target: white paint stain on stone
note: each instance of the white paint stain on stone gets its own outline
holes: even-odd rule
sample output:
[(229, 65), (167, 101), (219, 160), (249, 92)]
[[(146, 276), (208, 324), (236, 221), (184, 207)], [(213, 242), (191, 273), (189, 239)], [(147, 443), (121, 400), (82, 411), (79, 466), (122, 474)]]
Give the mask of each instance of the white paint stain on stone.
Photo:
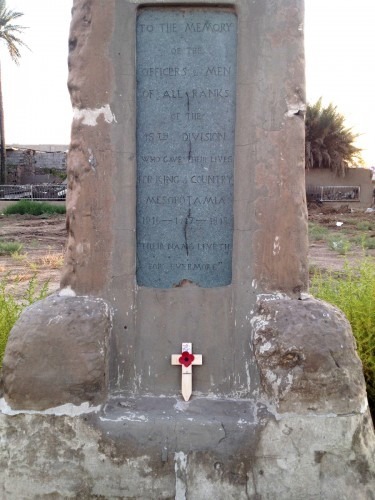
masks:
[(175, 463), (175, 479), (176, 483), (175, 492), (175, 500), (186, 500), (187, 487), (185, 481), (187, 469), (187, 456), (184, 452), (180, 451), (175, 453), (174, 457)]
[(259, 332), (257, 331), (264, 329), (268, 324), (270, 319), (271, 318), (264, 315), (255, 315), (250, 321), (250, 323), (255, 333)]
[(306, 105), (304, 102), (300, 101), (299, 102), (287, 103), (288, 110), (287, 111), (284, 115), (284, 116), (289, 118), (295, 116), (297, 116), (306, 111)]
[(246, 375), (247, 383), (247, 389), (250, 390), (251, 379), (250, 374), (250, 366), (248, 361), (246, 359), (245, 366)]
[(274, 256), (279, 255), (280, 251), (280, 240), (279, 236), (276, 236), (275, 239), (273, 246), (273, 254)]
[(311, 294), (305, 292), (301, 292), (300, 295), (299, 299), (302, 300), (308, 300), (313, 298)]
[(59, 321), (64, 319), (65, 318), (61, 315), (57, 315), (55, 316), (50, 319), (49, 318), (48, 325), (56, 323), (59, 323)]
[(248, 425), (250, 425), (252, 424), (248, 421), (240, 418), (237, 422), (237, 424), (240, 428), (241, 427)]
[(148, 418), (144, 415), (140, 415), (133, 412), (129, 412), (118, 417), (114, 418), (99, 417), (101, 421), (117, 422), (124, 421), (139, 422), (144, 423), (148, 422)]
[(266, 342), (264, 345), (260, 346), (260, 347), (259, 351), (261, 355), (262, 354), (267, 351), (271, 349), (272, 346), (270, 342)]
[(286, 384), (284, 388), (280, 391), (282, 394), (283, 395), (290, 391), (291, 387), (292, 389), (293, 381), (293, 377), (292, 373), (288, 373), (288, 374), (285, 380), (284, 378)]
[(265, 377), (269, 383), (272, 387), (272, 388), (274, 395), (277, 395), (279, 393), (279, 389), (281, 382), (281, 378), (278, 378), (276, 374), (272, 371), (270, 370), (266, 370), (265, 373)]
[(96, 126), (98, 119), (102, 114), (106, 123), (113, 123), (113, 122), (117, 123), (116, 117), (112, 112), (108, 103), (100, 108), (92, 109), (88, 108), (86, 109), (82, 109), (74, 108), (73, 113), (73, 120), (82, 120), (82, 124), (90, 126)]
[(259, 303), (263, 301), (267, 302), (268, 301), (285, 299), (286, 300), (292, 300), (287, 295), (281, 292), (275, 292), (277, 293), (262, 294), (258, 294), (257, 297), (256, 302)]
[(63, 297), (75, 297), (76, 295), (76, 294), (72, 288), (70, 287), (72, 286), (68, 286), (62, 289), (58, 292), (58, 296)]
[(177, 411), (186, 411), (189, 407), (189, 401), (187, 402), (179, 400), (178, 400), (174, 406), (174, 409)]
[(366, 412), (368, 408), (368, 401), (367, 397), (365, 397), (362, 402), (361, 406), (360, 407), (360, 413), (362, 414)]
[(73, 417), (89, 413), (96, 413), (100, 411), (102, 405), (94, 406), (90, 406), (90, 402), (85, 402), (80, 405), (74, 405), (69, 403), (48, 409), (43, 411), (31, 410), (13, 410), (6, 402), (3, 397), (0, 401), (0, 412), (3, 414), (13, 416), (22, 414), (37, 415), (35, 414), (44, 415), (69, 416)]
[(277, 384), (277, 376), (274, 372), (270, 370), (266, 370), (265, 374), (266, 378), (272, 385), (276, 382)]
[(99, 341), (98, 344), (98, 348), (100, 349), (98, 349), (101, 356), (104, 356), (105, 354), (105, 350), (106, 346), (105, 343), (103, 343)]
[(96, 166), (96, 159), (94, 155), (92, 150), (89, 147), (88, 150), (89, 157), (88, 161), (93, 171), (94, 170), (95, 172)]

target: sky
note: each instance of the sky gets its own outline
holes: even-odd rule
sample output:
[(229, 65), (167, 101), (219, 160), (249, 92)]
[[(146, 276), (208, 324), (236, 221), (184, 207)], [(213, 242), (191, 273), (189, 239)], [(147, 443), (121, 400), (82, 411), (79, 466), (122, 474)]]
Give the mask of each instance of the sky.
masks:
[(20, 37), (28, 46), (30, 50), (22, 48), (19, 66), (12, 62), (2, 42), (0, 48), (3, 100), (5, 116), (5, 138), (7, 144), (69, 144), (72, 115), (72, 110), (67, 86), (68, 70), (67, 66), (69, 29), (71, 14), (72, 0), (6, 0), (7, 8), (25, 14), (17, 20), (17, 24), (28, 27)]
[[(29, 27), (21, 37), (32, 50), (23, 49), (19, 67), (12, 62), (4, 47), (0, 45), (0, 55), (5, 116), (5, 131), (7, 144), (68, 144), (70, 140), (70, 129), (72, 117), (71, 105), (66, 83), (68, 75), (67, 65), (68, 39), (72, 0), (7, 0), (7, 8), (24, 13), (18, 24)], [(346, 124), (359, 134), (358, 146), (364, 150), (362, 155), (367, 166), (375, 165), (375, 68), (374, 59), (375, 37), (375, 0), (305, 0), (305, 30), (307, 101), (313, 104), (321, 95), (324, 104), (333, 103), (346, 118)]]
[(359, 134), (358, 146), (364, 149), (362, 155), (367, 166), (375, 166), (375, 66), (374, 62), (375, 44), (375, 0), (305, 0), (305, 39), (307, 102), (314, 103), (321, 95), (325, 104), (332, 103), (337, 106), (338, 111), (346, 117), (346, 124)]

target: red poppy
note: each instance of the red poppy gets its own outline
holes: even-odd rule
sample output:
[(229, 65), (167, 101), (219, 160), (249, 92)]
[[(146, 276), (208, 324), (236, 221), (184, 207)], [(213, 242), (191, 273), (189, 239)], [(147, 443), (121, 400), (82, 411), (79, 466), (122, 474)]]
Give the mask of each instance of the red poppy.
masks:
[(186, 368), (190, 366), (194, 360), (195, 359), (194, 355), (189, 353), (190, 352), (184, 351), (179, 359), (179, 363), (184, 365)]

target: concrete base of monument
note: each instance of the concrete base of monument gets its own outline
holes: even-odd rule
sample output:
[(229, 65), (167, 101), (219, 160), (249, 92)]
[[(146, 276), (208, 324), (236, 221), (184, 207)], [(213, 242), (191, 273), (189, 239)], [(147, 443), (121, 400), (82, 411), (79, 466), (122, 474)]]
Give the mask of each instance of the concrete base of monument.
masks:
[(181, 396), (150, 396), (126, 397), (107, 393), (107, 357), (111, 325), (111, 312), (107, 303), (98, 298), (69, 296), (59, 293), (26, 309), (12, 331), (4, 360), (4, 399), (0, 401), (0, 497), (7, 500), (32, 499), (187, 499), (198, 500), (261, 499), (296, 500), (321, 498), (327, 500), (375, 499), (375, 442), (372, 421), (369, 414), (362, 370), (349, 324), (341, 312), (329, 305), (307, 296), (302, 300), (260, 295), (248, 324), (248, 337), (259, 373), (260, 384), (251, 399), (195, 395), (186, 403)]
[(367, 409), (346, 415), (326, 414), (278, 414), (270, 407), (247, 400), (224, 400), (194, 397), (187, 404), (178, 398), (143, 397), (136, 399), (111, 398), (104, 407), (66, 405), (43, 412), (12, 411), (2, 399), (0, 421), (0, 497), (6, 499), (66, 498), (141, 499), (260, 499), (297, 500), (314, 498), (335, 499), (371, 499), (374, 491), (374, 442), (370, 439), (372, 422)]

